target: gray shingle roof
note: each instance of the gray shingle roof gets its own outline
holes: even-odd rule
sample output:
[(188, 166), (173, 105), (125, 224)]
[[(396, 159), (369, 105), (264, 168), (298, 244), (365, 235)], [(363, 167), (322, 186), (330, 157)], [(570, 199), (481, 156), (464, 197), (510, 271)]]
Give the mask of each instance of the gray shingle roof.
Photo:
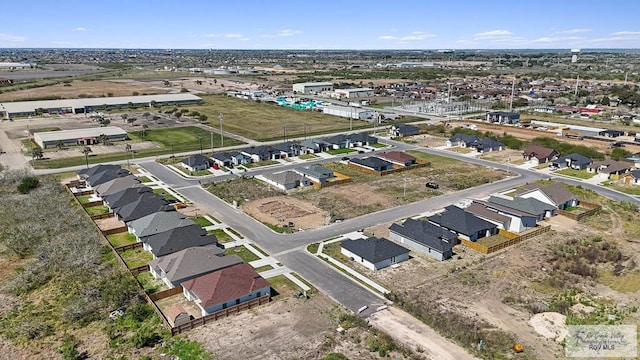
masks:
[(192, 167), (203, 165), (209, 166), (212, 162), (213, 161), (209, 158), (201, 154), (195, 154), (186, 158), (181, 161), (182, 163)]
[(105, 196), (119, 192), (128, 188), (134, 187), (140, 184), (138, 178), (132, 175), (125, 175), (127, 176), (118, 177), (94, 187), (95, 191), (101, 196)]
[(179, 213), (173, 209), (169, 211), (161, 211), (153, 213), (130, 222), (128, 226), (134, 229), (137, 236), (141, 238), (166, 231), (174, 228), (187, 226), (196, 224), (192, 220), (184, 215)]
[(442, 253), (452, 250), (457, 243), (457, 235), (452, 232), (426, 221), (408, 218), (403, 224), (392, 224), (389, 229), (389, 230), (413, 241), (421, 244)]
[(264, 175), (265, 178), (273, 181), (279, 184), (286, 185), (284, 184), (298, 183), (304, 180), (304, 176), (294, 171), (290, 170), (285, 170), (285, 171), (269, 174)]
[(458, 233), (470, 236), (480, 231), (497, 228), (496, 225), (483, 219), (477, 217), (470, 213), (466, 212), (462, 209), (454, 205), (446, 206), (444, 212), (428, 217), (429, 221)]
[(128, 188), (115, 193), (104, 196), (103, 199), (109, 206), (110, 208), (114, 209), (123, 206), (136, 200), (144, 193), (152, 192), (152, 189), (148, 187), (141, 184), (139, 184), (132, 187)]
[(366, 239), (350, 240), (342, 241), (341, 246), (347, 250), (357, 255), (374, 264), (384, 260), (390, 259), (392, 257), (408, 253), (409, 250), (395, 243), (384, 238), (379, 238), (371, 237)]
[(155, 269), (164, 271), (168, 280), (173, 283), (180, 282), (221, 269), (238, 264), (243, 263), (242, 259), (236, 255), (232, 255), (222, 256), (223, 250), (214, 245), (208, 245), (206, 246), (192, 247), (161, 257), (150, 262), (149, 266)]
[(123, 221), (127, 222), (135, 220), (147, 215), (160, 211), (165, 211), (172, 208), (164, 198), (153, 193), (144, 193), (134, 202), (125, 205), (117, 209), (116, 212)]
[(84, 178), (86, 178), (101, 172), (109, 170), (112, 171), (116, 171), (122, 167), (120, 165), (98, 164), (100, 165), (96, 165), (89, 168), (82, 169), (77, 171), (77, 174)]
[(371, 156), (372, 157), (360, 158), (356, 158), (349, 160), (353, 163), (374, 169), (381, 168), (387, 168), (392, 166), (392, 163), (388, 161), (381, 159), (377, 157)]
[(497, 204), (517, 210), (521, 211), (525, 213), (537, 216), (542, 215), (547, 211), (555, 210), (555, 206), (545, 203), (534, 198), (525, 198), (517, 197), (512, 200), (494, 196), (489, 197), (489, 202)]
[(119, 168), (111, 168), (94, 174), (86, 178), (86, 182), (90, 184), (93, 188), (104, 183), (112, 180), (119, 177), (124, 177), (132, 174), (128, 170)]
[(146, 237), (143, 242), (147, 244), (152, 248), (151, 252), (157, 257), (164, 256), (191, 247), (211, 245), (217, 244), (217, 238), (213, 235), (207, 235), (207, 233), (203, 228), (196, 224), (188, 226), (180, 227)]

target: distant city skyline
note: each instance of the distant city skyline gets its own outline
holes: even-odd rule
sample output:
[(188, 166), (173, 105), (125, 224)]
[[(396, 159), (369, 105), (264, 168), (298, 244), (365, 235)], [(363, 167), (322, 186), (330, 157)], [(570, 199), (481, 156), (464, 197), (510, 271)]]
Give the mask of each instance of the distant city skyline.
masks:
[(622, 1), (611, 3), (593, 0), (579, 1), (560, 1), (540, 0), (536, 2), (489, 0), (470, 1), (371, 0), (340, 1), (330, 0), (308, 3), (297, 1), (266, 1), (246, 0), (241, 3), (198, 0), (170, 1), (93, 1), (71, 0), (50, 1), (40, 0), (5, 1), (1, 6), (4, 17), (0, 25), (0, 48), (134, 48), (185, 49), (357, 49), (507, 49), (640, 48), (640, 24), (636, 19), (640, 9), (640, 2)]

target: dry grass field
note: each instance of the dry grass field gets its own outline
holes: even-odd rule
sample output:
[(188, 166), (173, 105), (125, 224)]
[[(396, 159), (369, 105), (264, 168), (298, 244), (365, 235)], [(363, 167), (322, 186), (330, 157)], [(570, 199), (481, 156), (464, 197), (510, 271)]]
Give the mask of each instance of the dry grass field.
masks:
[(146, 84), (138, 82), (112, 81), (104, 80), (88, 81), (74, 80), (69, 83), (60, 82), (59, 84), (43, 87), (0, 93), (0, 102), (7, 101), (25, 101), (43, 98), (44, 97), (56, 96), (62, 98), (125, 96), (131, 96), (135, 92), (141, 95), (146, 94), (160, 94), (167, 93), (167, 90), (150, 86)]

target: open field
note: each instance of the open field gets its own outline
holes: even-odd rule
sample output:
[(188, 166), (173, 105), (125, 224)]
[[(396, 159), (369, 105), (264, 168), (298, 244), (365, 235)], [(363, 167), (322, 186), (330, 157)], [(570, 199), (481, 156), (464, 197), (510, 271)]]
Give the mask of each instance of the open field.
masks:
[[(326, 115), (318, 112), (302, 111), (284, 108), (274, 104), (261, 103), (220, 95), (203, 95), (204, 104), (199, 106), (189, 105), (189, 110), (197, 111), (208, 116), (208, 124), (215, 128), (219, 127), (219, 113), (224, 115), (223, 126), (224, 130), (236, 134), (252, 139), (259, 140), (282, 139), (286, 134), (286, 137), (295, 137), (347, 130), (351, 127), (349, 119)], [(354, 129), (369, 127), (367, 121), (353, 120), (352, 125)]]
[[(163, 94), (169, 91), (156, 87), (149, 86), (141, 82), (131, 82), (100, 80), (92, 81), (72, 80), (70, 83), (66, 84), (61, 81), (57, 84), (49, 86), (22, 90), (4, 92), (0, 94), (0, 102), (9, 101), (26, 101), (38, 99), (49, 98), (53, 95), (59, 98), (105, 97), (131, 96), (136, 91), (139, 95), (154, 94)], [(52, 82), (51, 80), (46, 82)]]

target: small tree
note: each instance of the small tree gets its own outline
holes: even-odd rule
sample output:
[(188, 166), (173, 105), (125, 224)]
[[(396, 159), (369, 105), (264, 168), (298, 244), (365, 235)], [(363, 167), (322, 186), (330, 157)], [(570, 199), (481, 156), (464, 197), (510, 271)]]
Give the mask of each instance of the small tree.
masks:
[(123, 121), (123, 122), (127, 122), (128, 118), (128, 114), (124, 113), (126, 114), (122, 114), (121, 117)]
[(100, 141), (103, 145), (107, 145), (108, 137), (106, 134), (100, 134), (99, 137), (99, 143)]
[(32, 155), (34, 158), (41, 159), (44, 157), (42, 149), (38, 147), (34, 147), (32, 151)]
[(89, 153), (93, 152), (92, 151), (90, 147), (86, 146), (81, 150), (84, 155), (85, 155), (86, 165), (87, 169), (89, 167), (88, 158)]
[(140, 131), (140, 135), (142, 139), (143, 142), (144, 140), (144, 138), (146, 134), (146, 130), (148, 129), (148, 125), (143, 123), (142, 128)]
[(57, 140), (56, 143), (56, 147), (60, 150), (62, 150), (64, 147), (64, 142), (61, 140)]
[(39, 187), (40, 183), (38, 179), (34, 177), (25, 177), (18, 186), (17, 189), (21, 194), (25, 194), (38, 187)]
[(176, 119), (180, 119), (180, 117), (184, 114), (181, 112), (176, 112), (175, 114), (174, 112), (174, 117), (175, 115)]
[(62, 345), (58, 348), (58, 352), (62, 355), (62, 360), (76, 360), (80, 358), (80, 354), (77, 349), (79, 342), (77, 338), (73, 335), (69, 334), (64, 334)]
[(128, 117), (127, 122), (131, 125), (138, 119), (134, 117), (130, 118), (129, 119)]
[(206, 122), (208, 120), (208, 116), (204, 114), (199, 115), (199, 118), (198, 118), (200, 122)]

